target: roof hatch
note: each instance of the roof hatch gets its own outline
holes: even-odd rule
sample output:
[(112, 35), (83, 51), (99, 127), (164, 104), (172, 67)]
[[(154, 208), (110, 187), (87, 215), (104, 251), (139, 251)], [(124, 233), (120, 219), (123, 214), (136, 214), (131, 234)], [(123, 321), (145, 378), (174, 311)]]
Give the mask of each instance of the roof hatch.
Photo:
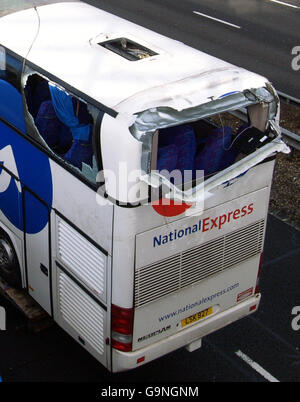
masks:
[(98, 43), (101, 46), (117, 54), (126, 59), (131, 61), (135, 61), (157, 55), (157, 53), (135, 42), (123, 37), (124, 38), (119, 38)]

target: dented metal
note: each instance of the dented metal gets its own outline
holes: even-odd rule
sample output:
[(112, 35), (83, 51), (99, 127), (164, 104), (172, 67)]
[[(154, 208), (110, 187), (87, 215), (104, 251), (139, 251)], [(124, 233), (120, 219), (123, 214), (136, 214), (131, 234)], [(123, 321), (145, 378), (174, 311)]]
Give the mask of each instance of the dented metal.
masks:
[(137, 114), (135, 121), (129, 128), (130, 133), (143, 144), (141, 161), (142, 171), (150, 172), (151, 148), (153, 136), (156, 130), (192, 122), (218, 114), (228, 112), (247, 107), (251, 108), (257, 106), (256, 121), (254, 116), (251, 120), (253, 125), (263, 131), (267, 128), (268, 121), (276, 119), (277, 109), (277, 100), (268, 88), (258, 88), (236, 93), (225, 95), (198, 106), (180, 111), (165, 107), (160, 107), (147, 110)]
[(218, 99), (213, 99), (206, 103), (194, 107), (179, 111), (168, 107), (160, 107), (149, 109), (137, 114), (135, 122), (129, 129), (133, 136), (139, 140), (150, 133), (154, 133), (156, 129), (161, 129), (199, 120), (213, 115), (242, 108), (259, 102), (270, 103), (275, 102), (273, 96), (264, 88), (259, 88), (222, 97)]
[(140, 179), (144, 182), (153, 187), (156, 188), (163, 184), (169, 188), (170, 192), (165, 194), (166, 198), (177, 200), (187, 203), (200, 203), (205, 199), (209, 191), (213, 190), (218, 186), (241, 175), (264, 160), (277, 152), (287, 153), (291, 152), (289, 148), (281, 139), (277, 138), (271, 142), (242, 159), (196, 186), (186, 191), (182, 191), (162, 175), (157, 172), (151, 172), (150, 174), (141, 176)]

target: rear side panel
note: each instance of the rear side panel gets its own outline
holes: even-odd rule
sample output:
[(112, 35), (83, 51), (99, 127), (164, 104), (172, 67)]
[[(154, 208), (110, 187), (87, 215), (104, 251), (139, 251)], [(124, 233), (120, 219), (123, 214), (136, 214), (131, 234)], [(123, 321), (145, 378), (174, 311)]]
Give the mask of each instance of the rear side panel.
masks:
[(135, 301), (135, 311), (133, 349), (138, 349), (185, 329), (181, 321), (212, 306), (208, 313), (211, 316), (227, 309), (254, 293), (258, 271), (259, 259), (263, 247), (269, 192), (267, 187), (207, 210), (200, 216), (195, 215), (140, 234), (136, 236)]
[[(133, 307), (133, 298), (135, 283), (133, 266), (136, 271), (146, 266), (198, 245), (203, 241), (212, 239), (224, 234), (226, 230), (230, 231), (241, 227), (242, 223), (250, 223), (251, 214), (239, 219), (230, 218), (230, 222), (222, 225), (221, 230), (214, 228), (204, 232), (198, 231), (182, 237), (177, 236), (176, 241), (168, 241), (162, 236), (168, 236), (172, 228), (183, 229), (190, 227), (189, 220), (198, 225), (200, 220), (208, 216), (205, 211), (201, 216), (202, 209), (195, 204), (183, 213), (172, 217), (166, 217), (157, 213), (151, 205), (146, 205), (136, 208), (126, 208), (115, 206), (114, 210), (113, 241), (112, 253), (113, 257), (112, 278), (112, 302), (119, 306), (127, 308)], [(254, 194), (257, 190), (266, 188), (269, 193), (274, 164), (274, 159), (258, 165), (248, 170), (245, 174), (219, 186), (212, 190), (210, 196), (204, 201), (206, 211), (211, 211), (215, 208), (219, 208), (221, 216), (224, 212), (221, 206), (227, 204), (229, 212), (246, 205), (237, 203), (246, 194)], [(264, 200), (265, 204), (259, 205), (261, 216), (266, 217), (268, 200)], [(153, 235), (159, 239), (160, 234), (162, 237), (160, 246), (153, 247)], [(212, 214), (211, 218), (218, 217)], [(255, 212), (257, 212), (257, 204)]]

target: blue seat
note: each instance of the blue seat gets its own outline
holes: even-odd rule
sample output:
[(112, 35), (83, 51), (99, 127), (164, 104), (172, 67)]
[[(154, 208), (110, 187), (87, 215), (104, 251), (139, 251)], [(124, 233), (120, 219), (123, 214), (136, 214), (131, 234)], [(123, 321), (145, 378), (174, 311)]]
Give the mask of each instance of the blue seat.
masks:
[(158, 148), (157, 165), (157, 169), (160, 173), (163, 170), (168, 170), (166, 171), (171, 172), (176, 169), (176, 166), (178, 158), (178, 150), (176, 145), (174, 144), (170, 144), (172, 145), (166, 145)]
[(200, 153), (196, 155), (195, 160), (195, 170), (204, 170), (204, 174), (208, 175), (224, 169), (232, 164), (237, 156), (237, 152), (234, 147), (230, 147), (232, 140), (232, 131), (231, 127), (226, 126), (228, 127), (224, 127), (224, 133), (222, 128), (214, 129), (210, 134), (207, 139), (203, 149)]
[(38, 128), (39, 132), (46, 142), (49, 147), (53, 149), (61, 149), (65, 151), (71, 147), (72, 143), (72, 135), (70, 131), (57, 117), (51, 100), (47, 100), (42, 103), (38, 111), (37, 116), (35, 120), (36, 127)]
[(72, 146), (68, 152), (64, 155), (64, 159), (74, 166), (81, 170), (82, 168), (82, 163), (89, 164), (92, 168), (93, 164), (93, 148), (91, 143), (78, 140), (75, 139)]
[(181, 173), (183, 175), (185, 171), (193, 171), (194, 167), (194, 159), (196, 151), (196, 141), (194, 133), (192, 128), (188, 128), (177, 134), (175, 140), (175, 144), (178, 148), (178, 159), (176, 167)]
[(67, 150), (72, 146), (73, 139), (72, 134), (70, 129), (63, 124), (61, 123), (60, 131), (59, 136), (58, 145), (59, 149), (65, 152)]
[(28, 78), (28, 82), (24, 90), (26, 98), (28, 109), (31, 115), (36, 118), (40, 107), (43, 102), (50, 99), (50, 95), (48, 87), (48, 81), (39, 78), (37, 82), (36, 76), (31, 76)]
[(184, 173), (184, 171), (192, 171), (194, 168), (194, 159), (196, 151), (196, 141), (194, 132), (193, 128), (189, 125), (182, 125), (180, 126), (172, 127), (165, 129), (160, 130), (159, 137), (159, 148), (166, 146), (175, 145), (177, 149), (177, 155), (178, 153), (176, 164), (172, 170), (176, 169), (180, 171), (182, 176)]
[(51, 101), (44, 101), (40, 106), (35, 120), (35, 124), (39, 132), (48, 145), (48, 146), (52, 148), (58, 145), (58, 141), (60, 128), (61, 124), (56, 115)]

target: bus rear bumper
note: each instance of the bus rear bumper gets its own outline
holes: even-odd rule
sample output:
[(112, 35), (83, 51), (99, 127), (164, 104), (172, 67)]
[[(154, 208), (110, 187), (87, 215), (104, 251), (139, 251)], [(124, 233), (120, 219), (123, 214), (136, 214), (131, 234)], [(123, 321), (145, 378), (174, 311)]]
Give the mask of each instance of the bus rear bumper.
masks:
[(142, 365), (154, 360), (175, 350), (188, 345), (215, 331), (224, 327), (231, 323), (240, 319), (256, 311), (259, 306), (261, 295), (257, 294), (252, 297), (230, 308), (185, 329), (164, 339), (138, 350), (130, 352), (123, 352), (112, 348), (112, 372), (119, 372), (136, 368)]

